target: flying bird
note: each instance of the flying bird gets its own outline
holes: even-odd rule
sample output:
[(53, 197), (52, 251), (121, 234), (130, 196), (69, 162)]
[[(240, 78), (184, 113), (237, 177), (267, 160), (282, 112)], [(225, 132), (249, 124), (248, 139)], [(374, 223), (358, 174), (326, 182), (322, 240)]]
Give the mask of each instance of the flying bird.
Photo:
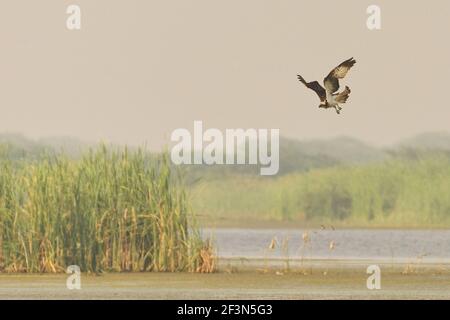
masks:
[(352, 57), (342, 63), (331, 71), (324, 79), (324, 87), (321, 86), (318, 81), (306, 82), (301, 75), (297, 75), (299, 81), (303, 83), (306, 87), (316, 92), (316, 93), (320, 99), (320, 103), (319, 108), (334, 108), (339, 115), (342, 109), (343, 108), (338, 105), (346, 102), (348, 98), (351, 91), (349, 87), (345, 85), (345, 88), (342, 92), (338, 93), (340, 87), (339, 83), (339, 79), (343, 79), (346, 75), (350, 69), (356, 62)]

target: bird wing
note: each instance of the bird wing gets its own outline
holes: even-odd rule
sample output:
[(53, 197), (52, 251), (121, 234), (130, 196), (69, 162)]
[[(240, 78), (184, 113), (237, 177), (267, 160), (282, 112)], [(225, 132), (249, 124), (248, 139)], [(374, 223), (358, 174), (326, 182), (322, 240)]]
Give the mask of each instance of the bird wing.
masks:
[(347, 73), (350, 69), (356, 62), (353, 58), (350, 58), (342, 63), (331, 71), (324, 80), (324, 84), (327, 91), (331, 93), (334, 93), (339, 90), (339, 83), (338, 79), (341, 79), (345, 77)]
[(304, 80), (300, 75), (297, 75), (298, 78), (300, 82), (301, 82), (308, 88), (316, 92), (316, 93), (319, 97), (321, 101), (322, 102), (326, 100), (326, 92), (324, 88), (316, 81), (310, 82), (309, 83)]

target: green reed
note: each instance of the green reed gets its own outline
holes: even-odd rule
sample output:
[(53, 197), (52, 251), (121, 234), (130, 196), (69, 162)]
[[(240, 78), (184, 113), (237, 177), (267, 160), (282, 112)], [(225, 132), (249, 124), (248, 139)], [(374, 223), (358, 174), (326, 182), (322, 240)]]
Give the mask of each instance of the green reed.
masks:
[(450, 227), (450, 156), (431, 153), (413, 160), (403, 159), (390, 159), (382, 162), (359, 165), (343, 165), (290, 174), (271, 179), (260, 177), (238, 175), (225, 179), (204, 181), (195, 185), (192, 192), (194, 210), (208, 222), (233, 221), (241, 222), (284, 221), (319, 226), (326, 223), (346, 227)]
[(79, 265), (83, 271), (201, 271), (206, 258), (203, 253), (205, 244), (192, 221), (184, 189), (172, 172), (167, 155), (150, 157), (144, 150), (112, 149), (102, 146), (83, 155), (80, 160), (72, 160), (61, 154), (41, 157), (38, 161), (17, 164), (6, 159), (0, 161), (0, 271), (13, 272), (61, 272), (69, 265)]

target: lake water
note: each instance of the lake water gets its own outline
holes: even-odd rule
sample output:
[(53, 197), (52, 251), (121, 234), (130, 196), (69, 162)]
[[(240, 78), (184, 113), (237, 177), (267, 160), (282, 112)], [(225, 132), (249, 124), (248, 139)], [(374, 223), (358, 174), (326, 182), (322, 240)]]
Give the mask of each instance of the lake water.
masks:
[[(282, 259), (288, 257), (292, 259), (350, 259), (354, 260), (363, 259), (394, 261), (402, 262), (407, 261), (416, 261), (444, 263), (450, 263), (450, 230), (360, 230), (356, 229), (336, 230), (315, 230), (287, 229), (222, 229), (203, 229), (203, 237), (210, 237), (214, 239), (219, 257), (225, 258), (272, 259)], [(273, 250), (268, 249), (273, 238), (276, 238), (277, 245)], [(305, 245), (303, 237), (304, 232), (308, 232), (309, 240)], [(330, 249), (330, 242), (334, 243), (334, 248)]]

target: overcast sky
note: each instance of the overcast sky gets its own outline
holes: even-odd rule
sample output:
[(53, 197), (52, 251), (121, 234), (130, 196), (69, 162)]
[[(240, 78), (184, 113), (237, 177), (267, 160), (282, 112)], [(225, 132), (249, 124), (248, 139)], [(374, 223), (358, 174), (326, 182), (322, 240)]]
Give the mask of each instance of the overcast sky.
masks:
[[(448, 130), (450, 122), (449, 82), (450, 70), (450, 43), (449, 38), (450, 1), (378, 1), (222, 0), (71, 0), (1, 0), (0, 8), (0, 132), (19, 132), (33, 138), (48, 136), (71, 136), (91, 141), (102, 139), (120, 143), (139, 144), (145, 142), (156, 149), (168, 143), (171, 131), (181, 127), (192, 128), (194, 120), (203, 120), (205, 127), (226, 128), (279, 128), (282, 135), (299, 139), (322, 138), (347, 135), (376, 144), (392, 143), (420, 132)], [(340, 116), (331, 110), (318, 109), (319, 99), (297, 81), (296, 74), (300, 73), (305, 79), (322, 81), (325, 75), (340, 62), (353, 56), (358, 62), (341, 84), (351, 86), (352, 93)], [(82, 30), (67, 31), (65, 10), (69, 4), (79, 4), (82, 11)], [(373, 3), (381, 6), (382, 26), (381, 31), (369, 31), (366, 26), (366, 8)]]

